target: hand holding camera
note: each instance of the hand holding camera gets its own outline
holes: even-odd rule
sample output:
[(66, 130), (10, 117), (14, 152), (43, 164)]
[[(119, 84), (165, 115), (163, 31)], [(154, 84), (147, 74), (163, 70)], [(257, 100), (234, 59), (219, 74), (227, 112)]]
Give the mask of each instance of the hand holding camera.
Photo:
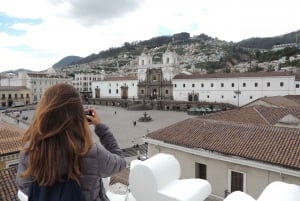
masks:
[(101, 121), (99, 116), (95, 109), (92, 108), (85, 111), (85, 112), (88, 123), (91, 124), (96, 125), (101, 124)]

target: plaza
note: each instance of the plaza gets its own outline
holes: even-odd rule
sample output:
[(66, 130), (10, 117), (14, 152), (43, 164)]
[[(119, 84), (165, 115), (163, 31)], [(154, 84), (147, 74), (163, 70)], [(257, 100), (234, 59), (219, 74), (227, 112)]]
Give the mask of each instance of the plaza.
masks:
[[(146, 134), (154, 131), (168, 126), (175, 123), (191, 117), (185, 112), (168, 111), (152, 110), (145, 110), (137, 111), (127, 110), (126, 108), (109, 106), (91, 105), (84, 105), (84, 108), (95, 108), (100, 116), (102, 123), (106, 124), (110, 129), (116, 138), (119, 144), (122, 149), (126, 148), (131, 147), (135, 144), (144, 144), (142, 139)], [(21, 113), (19, 127), (26, 129), (27, 125), (23, 124), (22, 122), (29, 124), (32, 120), (34, 114), (34, 110), (26, 110)], [(152, 118), (152, 121), (146, 122), (139, 122), (138, 119), (143, 116), (145, 112)], [(24, 116), (29, 118), (25, 121), (21, 119)], [(92, 131), (94, 126), (91, 126)], [(136, 125), (133, 124), (136, 122)]]

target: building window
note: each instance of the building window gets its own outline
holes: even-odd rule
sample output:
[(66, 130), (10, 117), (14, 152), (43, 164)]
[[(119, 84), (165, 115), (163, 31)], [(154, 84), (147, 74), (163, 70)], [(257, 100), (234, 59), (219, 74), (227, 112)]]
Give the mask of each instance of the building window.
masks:
[(183, 88), (185, 88), (185, 84), (183, 84)]
[(134, 83), (132, 83), (132, 86), (134, 86)]
[(243, 83), (243, 87), (246, 87), (246, 83)]
[(283, 87), (284, 86), (284, 82), (280, 82), (280, 87)]
[(255, 87), (258, 87), (258, 83), (256, 81), (254, 84)]
[(118, 86), (118, 83), (116, 83), (116, 86)]
[(24, 99), (24, 97), (22, 93), (21, 95), (21, 99)]
[(211, 83), (211, 87), (215, 86), (213, 85), (215, 84)]
[(109, 87), (111, 87), (111, 83), (109, 83)]
[(298, 84), (296, 84), (296, 88), (299, 88), (300, 85)]
[(18, 97), (18, 95), (16, 93), (14, 98), (17, 99)]
[(156, 76), (154, 75), (153, 77), (153, 81), (156, 81)]
[(192, 84), (193, 89), (195, 86), (195, 84)]
[(270, 87), (270, 82), (267, 82), (267, 87)]
[(196, 163), (195, 170), (195, 176), (196, 178), (205, 179), (206, 181), (207, 177), (207, 166), (205, 164), (197, 163)]
[(118, 94), (118, 89), (116, 89), (116, 94)]
[(175, 89), (177, 86), (177, 84), (174, 84)]
[(207, 95), (207, 99), (211, 98), (209, 97), (211, 96)]
[(246, 181), (245, 183), (246, 178), (246, 174), (241, 172), (232, 171), (231, 170), (229, 176), (230, 176), (229, 180), (230, 178), (230, 184), (229, 188), (230, 192), (239, 191), (240, 191), (244, 192), (246, 188), (245, 187)]
[(233, 96), (234, 99), (236, 99), (236, 96)]
[(204, 87), (204, 83), (201, 83), (201, 87)]
[(233, 88), (235, 86), (233, 82), (231, 85)]
[(109, 89), (109, 94), (111, 94), (111, 89)]
[(165, 94), (168, 94), (168, 90), (165, 90)]
[(251, 99), (254, 97), (250, 96), (250, 100)]
[(221, 99), (224, 99), (224, 95), (221, 95)]
[(221, 83), (221, 87), (224, 87), (224, 83)]
[(144, 90), (141, 90), (141, 94), (144, 94)]

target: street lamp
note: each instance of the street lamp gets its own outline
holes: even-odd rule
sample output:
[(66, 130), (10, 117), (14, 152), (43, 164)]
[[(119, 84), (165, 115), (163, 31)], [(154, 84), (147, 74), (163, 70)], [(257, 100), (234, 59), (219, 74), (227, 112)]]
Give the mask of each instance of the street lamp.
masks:
[(238, 85), (238, 90), (236, 90), (233, 92), (237, 95), (238, 101), (238, 108), (239, 106), (239, 97), (241, 93), (240, 89), (239, 91), (239, 87)]

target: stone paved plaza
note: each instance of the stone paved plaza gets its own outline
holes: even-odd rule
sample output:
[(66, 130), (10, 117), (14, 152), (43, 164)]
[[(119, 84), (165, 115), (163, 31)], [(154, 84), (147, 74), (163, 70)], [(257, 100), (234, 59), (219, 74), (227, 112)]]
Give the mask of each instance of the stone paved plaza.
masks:
[[(184, 112), (168, 111), (151, 110), (133, 111), (125, 109), (126, 108), (108, 106), (90, 105), (84, 105), (85, 108), (93, 107), (97, 110), (100, 116), (103, 123), (109, 126), (109, 127), (114, 134), (121, 148), (127, 148), (133, 146), (133, 143), (141, 144), (143, 143), (142, 138), (144, 136), (148, 133), (159, 129), (188, 118), (192, 117)], [(28, 111), (23, 111), (20, 118), (21, 120), (23, 116), (29, 116), (27, 123), (31, 122), (32, 117), (34, 113), (33, 109)], [(149, 122), (139, 122), (138, 119), (143, 116), (145, 112), (152, 117), (153, 120)], [(24, 121), (21, 121), (19, 126), (24, 128), (24, 124), (20, 124)], [(136, 126), (132, 123), (136, 120)]]

